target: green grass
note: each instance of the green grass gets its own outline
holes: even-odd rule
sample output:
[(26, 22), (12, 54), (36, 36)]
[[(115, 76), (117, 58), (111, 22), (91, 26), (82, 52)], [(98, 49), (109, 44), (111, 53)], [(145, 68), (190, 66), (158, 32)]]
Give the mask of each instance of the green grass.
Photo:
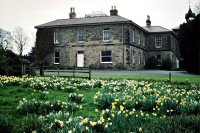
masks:
[[(111, 75), (107, 74), (99, 75), (95, 74), (97, 75), (92, 75), (92, 78), (97, 79), (114, 79), (118, 80), (123, 79), (129, 79), (144, 80), (156, 80), (160, 81), (161, 80), (165, 80), (165, 81), (169, 79), (169, 76), (163, 75), (116, 75), (118, 74), (114, 75)], [(200, 83), (200, 76), (195, 75), (193, 76), (173, 76), (172, 74), (171, 79), (172, 81), (179, 82), (190, 82), (192, 83), (196, 82)]]
[[(33, 92), (34, 92), (32, 88), (24, 88), (21, 86), (8, 86), (6, 87), (1, 89), (0, 98), (0, 113), (3, 114), (12, 116), (14, 125), (15, 125), (14, 130), (15, 132), (15, 129), (17, 133), (17, 126), (22, 120), (24, 116), (25, 115), (20, 115), (17, 111), (17, 107), (19, 103), (19, 101), (23, 99), (21, 98), (25, 98), (29, 99), (33, 97)], [(93, 119), (98, 119), (99, 115), (95, 110), (96, 106), (94, 104), (94, 96), (99, 89), (100, 88), (92, 88), (94, 89), (82, 90), (76, 90), (76, 92), (75, 93), (84, 95), (84, 102), (80, 104), (82, 105), (82, 109), (78, 110), (74, 115), (86, 117)], [(149, 80), (147, 79), (154, 80), (165, 80), (165, 81), (170, 77), (163, 75), (108, 75), (110, 74), (101, 75), (95, 74), (97, 75), (92, 75), (92, 78), (97, 79), (125, 79), (133, 79), (142, 80), (142, 79)], [(49, 94), (48, 96), (49, 100), (59, 100), (64, 102), (68, 101), (68, 95), (70, 94), (65, 91), (61, 90), (54, 89), (56, 90), (48, 90)], [(200, 76), (194, 76), (172, 76), (172, 81), (177, 82), (187, 82), (191, 83), (196, 82), (200, 83)]]
[[(156, 80), (160, 81), (161, 80), (165, 80), (165, 81), (169, 79), (169, 75), (150, 75), (152, 74), (146, 75), (131, 75), (121, 74), (123, 75), (117, 74), (95, 74), (91, 73), (91, 78), (94, 79), (114, 79), (118, 80), (123, 79), (127, 79), (144, 80)], [(172, 73), (171, 79), (172, 81), (177, 82), (189, 82), (193, 83), (195, 82), (200, 83), (200, 75), (193, 75), (185, 76), (173, 75)], [(68, 77), (72, 77), (73, 75), (72, 73), (62, 73), (60, 74), (59, 74), (59, 76)], [(76, 76), (77, 77), (87, 77), (90, 75), (86, 74), (82, 74), (78, 73), (74, 75)], [(46, 76), (58, 76), (58, 75), (57, 73), (53, 74), (46, 74)]]
[(26, 98), (29, 97), (29, 96), (33, 90), (34, 89), (27, 88), (23, 88), (19, 86), (8, 86), (10, 87), (6, 87), (6, 88), (1, 90), (0, 99), (0, 107), (1, 105), (0, 113), (9, 114), (14, 114), (16, 113), (16, 109), (19, 102), (22, 98)]
[[(18, 125), (20, 124), (24, 116), (25, 115), (20, 115), (17, 111), (17, 107), (19, 103), (20, 100), (22, 100), (22, 98), (30, 99), (35, 96), (34, 95), (33, 91), (34, 92), (32, 88), (24, 88), (20, 86), (9, 86), (1, 90), (0, 97), (0, 113), (2, 114), (11, 116), (13, 118), (12, 121), (13, 122), (15, 126), (14, 129), (17, 132)], [(84, 96), (84, 102), (80, 105), (82, 105), (82, 109), (78, 110), (75, 115), (86, 117), (95, 118), (93, 119), (97, 118), (97, 113), (95, 113), (95, 107), (93, 103), (93, 97), (97, 91), (99, 89), (95, 88), (97, 89), (84, 90), (80, 90), (75, 92), (76, 93), (85, 95)], [(68, 97), (69, 93), (66, 92), (61, 90), (48, 90), (49, 94), (48, 95), (48, 99), (51, 100), (59, 100), (63, 102), (64, 102), (68, 101)]]
[[(86, 90), (81, 90), (77, 93), (82, 94), (84, 95), (84, 99), (85, 99), (82, 105), (83, 107), (83, 109), (79, 110), (77, 113), (77, 115), (83, 116), (84, 117), (97, 118), (97, 113), (95, 112), (95, 108), (93, 98), (96, 93), (98, 90), (97, 88), (90, 90), (88, 90), (84, 91)], [(91, 113), (88, 113), (89, 112)]]

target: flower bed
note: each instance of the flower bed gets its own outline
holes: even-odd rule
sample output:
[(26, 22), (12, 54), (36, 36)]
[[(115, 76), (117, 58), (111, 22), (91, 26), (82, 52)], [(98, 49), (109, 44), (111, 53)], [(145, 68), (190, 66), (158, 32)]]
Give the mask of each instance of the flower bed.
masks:
[[(0, 76), (0, 88), (5, 89), (9, 86), (20, 86), (24, 88), (32, 88), (33, 91), (29, 98), (21, 98), (17, 107), (17, 113), (24, 117), (20, 126), (20, 132), (98, 132), (183, 132), (187, 130), (187, 132), (197, 132), (200, 121), (200, 84), (190, 84), (186, 85), (182, 84), (171, 84), (167, 82), (138, 81), (132, 80), (101, 80), (95, 79), (91, 80), (81, 79), (71, 79), (56, 77), (12, 77)], [(48, 96), (54, 92), (59, 92), (66, 93), (64, 100), (50, 99)], [(97, 117), (84, 117), (77, 115), (80, 110), (82, 110), (87, 114), (94, 113)], [(87, 93), (96, 89), (94, 97), (89, 99), (88, 98)], [(87, 106), (92, 106), (96, 109), (92, 112), (88, 110)], [(88, 100), (92, 103), (87, 104)]]

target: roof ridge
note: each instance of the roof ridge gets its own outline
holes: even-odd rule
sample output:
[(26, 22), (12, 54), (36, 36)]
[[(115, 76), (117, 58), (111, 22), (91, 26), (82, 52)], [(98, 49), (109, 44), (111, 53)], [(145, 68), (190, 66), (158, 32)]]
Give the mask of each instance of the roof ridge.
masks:
[(104, 23), (119, 22), (126, 22), (130, 21), (130, 22), (132, 21), (128, 19), (118, 15), (119, 16), (105, 16), (89, 17), (74, 18), (72, 19), (58, 19), (45, 23), (44, 23), (40, 25), (34, 27), (36, 28), (45, 27), (60, 26), (74, 25), (87, 24), (91, 24)]

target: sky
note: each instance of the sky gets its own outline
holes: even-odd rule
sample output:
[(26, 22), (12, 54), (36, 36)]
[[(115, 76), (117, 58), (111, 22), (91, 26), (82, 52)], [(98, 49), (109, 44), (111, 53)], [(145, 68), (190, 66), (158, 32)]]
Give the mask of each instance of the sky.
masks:
[[(171, 30), (173, 28), (179, 25), (185, 21), (185, 13), (187, 13), (189, 8), (189, 0), (0, 0), (0, 28), (4, 29), (4, 30), (12, 32), (16, 27), (22, 27), (28, 35), (30, 39), (29, 43), (30, 43), (26, 50), (24, 54), (28, 52), (33, 44), (33, 39), (36, 32), (35, 26), (58, 19), (68, 19), (69, 17), (70, 7), (75, 7), (75, 11), (78, 18), (83, 17), (87, 14), (96, 11), (101, 11), (109, 15), (109, 12), (112, 6), (116, 6), (119, 15), (126, 18), (131, 20), (141, 26), (146, 26), (146, 21), (147, 15), (150, 15), (151, 23), (152, 26), (161, 26)], [(199, 0), (190, 0), (190, 6), (193, 11), (195, 6)]]

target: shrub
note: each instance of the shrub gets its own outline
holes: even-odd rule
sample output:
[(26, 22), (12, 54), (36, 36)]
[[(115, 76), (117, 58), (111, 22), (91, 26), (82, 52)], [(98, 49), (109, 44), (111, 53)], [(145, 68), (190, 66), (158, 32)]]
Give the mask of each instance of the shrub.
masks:
[(70, 101), (78, 103), (78, 104), (83, 102), (84, 101), (83, 94), (70, 93), (68, 97), (68, 98)]
[(60, 112), (58, 111), (65, 110), (67, 107), (67, 103), (56, 100), (52, 101), (43, 101), (34, 99), (30, 100), (26, 100), (25, 97), (23, 100), (19, 101), (19, 105), (18, 105), (17, 109), (20, 114), (34, 114), (32, 113), (40, 114), (42, 115), (47, 114), (53, 111), (56, 112)]
[(2, 114), (0, 114), (0, 132), (2, 133), (6, 132), (4, 133), (11, 133), (12, 131), (13, 125), (11, 116), (6, 115)]
[(66, 105), (67, 109), (66, 107), (66, 111), (71, 112), (69, 113), (74, 113), (83, 106), (80, 105), (80, 106), (76, 103), (72, 102), (68, 102)]
[(35, 131), (38, 132), (42, 132), (42, 123), (40, 123), (39, 119), (38, 121), (38, 116), (35, 114), (31, 114), (27, 115), (27, 116), (23, 118), (22, 122), (19, 126), (19, 130), (22, 132), (29, 133), (31, 133)]
[(40, 132), (56, 133), (63, 132), (65, 133), (70, 131), (77, 132), (82, 132), (84, 129), (84, 127), (79, 125), (83, 118), (81, 117), (74, 117), (69, 114), (69, 113), (62, 112), (58, 112), (56, 113), (51, 113), (47, 115), (43, 116), (32, 115), (28, 115), (22, 120), (22, 124), (20, 124), (20, 131), (23, 132), (29, 133), (36, 132)]

